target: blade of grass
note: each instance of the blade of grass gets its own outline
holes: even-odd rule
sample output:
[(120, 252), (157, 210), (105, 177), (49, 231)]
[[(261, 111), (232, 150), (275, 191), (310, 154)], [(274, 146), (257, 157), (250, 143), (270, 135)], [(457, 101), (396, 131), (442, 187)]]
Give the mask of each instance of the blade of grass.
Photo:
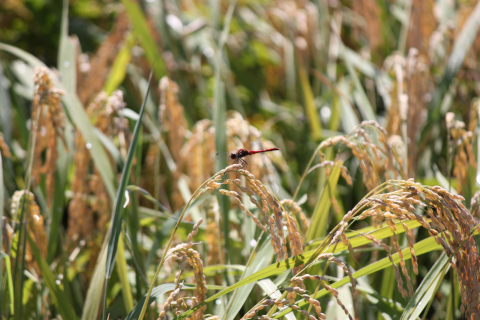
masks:
[(343, 42), (340, 40), (340, 46), (341, 56), (343, 59), (347, 68), (349, 74), (354, 83), (355, 89), (359, 97), (360, 103), (358, 104), (358, 108), (364, 120), (377, 120), (371, 104), (365, 92), (358, 76), (349, 58), (349, 56), (346, 52)]
[(349, 97), (351, 93), (349, 77), (338, 80), (338, 91), (342, 93), (339, 97), (339, 101), (340, 111), (341, 115), (340, 120), (344, 132), (349, 132), (360, 123), (353, 107), (353, 105), (347, 97)]
[[(257, 281), (258, 286), (264, 291), (264, 294), (268, 294), (272, 299), (279, 299), (281, 298), (281, 294), (278, 288), (272, 280), (268, 279), (263, 279), (259, 281)], [(288, 320), (296, 320), (296, 318), (292, 311), (291, 313), (286, 314), (285, 317)]]
[[(3, 170), (2, 155), (0, 151), (0, 243), (1, 244), (3, 249), (3, 220), (4, 202), (4, 191)], [(0, 315), (3, 315), (2, 311), (3, 303), (3, 291), (4, 293), (3, 287), (4, 289), (3, 280), (3, 257), (0, 257)]]
[(145, 51), (145, 55), (154, 71), (155, 77), (159, 80), (165, 73), (165, 68), (164, 63), (161, 59), (162, 56), (158, 48), (155, 40), (147, 23), (147, 19), (141, 9), (139, 4), (131, 0), (121, 0), (129, 17), (134, 29), (134, 33), (137, 37), (142, 47)]
[[(172, 283), (167, 283), (156, 287), (152, 290), (151, 295), (150, 295), (148, 300), (148, 304), (150, 304), (156, 300), (159, 297), (164, 294), (175, 289), (175, 285)], [(141, 311), (146, 299), (147, 295), (145, 295), (135, 306), (131, 311), (127, 317), (126, 316), (125, 320), (135, 320), (139, 318)]]
[[(248, 266), (241, 278), (243, 279), (266, 267), (270, 262), (274, 252), (269, 239), (266, 239), (258, 250), (253, 250), (250, 257)], [(224, 320), (233, 320), (240, 310), (243, 307), (255, 284), (255, 281), (242, 287), (235, 291), (231, 297), (229, 297), (229, 303), (222, 318)], [(258, 244), (256, 249), (259, 247)]]
[(105, 238), (104, 243), (98, 257), (97, 262), (87, 294), (83, 308), (82, 315), (82, 320), (98, 319), (99, 312), (101, 307), (102, 299), (102, 294), (104, 290), (105, 282), (106, 256), (107, 258), (107, 243)]
[(68, 9), (69, 4), (68, 0), (63, 0), (62, 10), (61, 27), (59, 46), (58, 58), (58, 62), (57, 67), (59, 71), (61, 76), (61, 80), (66, 90), (74, 95), (76, 92), (76, 48), (72, 43), (68, 35)]
[(335, 166), (332, 170), (328, 179), (327, 184), (323, 190), (322, 194), (318, 199), (311, 219), (311, 223), (309, 228), (305, 237), (305, 241), (306, 243), (314, 239), (319, 238), (325, 235), (327, 230), (328, 222), (329, 211), (331, 206), (331, 200), (334, 195), (333, 193), (336, 188), (340, 174), (340, 167)]
[(29, 137), (29, 141), (25, 169), (25, 177), (24, 194), (21, 201), (19, 220), (20, 222), (18, 235), (17, 250), (15, 260), (15, 266), (13, 276), (15, 304), (14, 302), (15, 319), (22, 319), (23, 311), (24, 313), (23, 299), (25, 260), (27, 236), (28, 211), (26, 207), (27, 200), (26, 193), (30, 190), (31, 184), (31, 175), (33, 163), (35, 143), (36, 143), (36, 136), (40, 115), (38, 111), (36, 119), (31, 119), (32, 123)]
[[(14, 313), (14, 291), (11, 267), (10, 257), (4, 253), (2, 253), (4, 252), (0, 253), (0, 258), (1, 260), (5, 260), (5, 270), (7, 277), (6, 285), (8, 285), (9, 308), (10, 314), (13, 315)], [(0, 309), (3, 307), (3, 297), (1, 301), (0, 299)], [(1, 289), (2, 295), (3, 293), (3, 285)], [(0, 311), (0, 314), (4, 314), (1, 311), (1, 310)]]
[[(207, 276), (213, 276), (226, 269), (233, 269), (231, 274), (237, 274), (241, 275), (245, 272), (246, 268), (246, 266), (242, 265), (237, 265), (231, 264), (229, 265), (215, 265), (209, 266), (204, 268), (204, 274)], [(183, 272), (181, 278), (179, 279), (185, 279), (194, 276), (194, 272)], [(174, 281), (176, 277), (177, 276), (172, 276), (167, 278), (167, 281)]]
[(138, 192), (144, 196), (145, 198), (155, 204), (163, 210), (167, 215), (171, 217), (172, 216), (169, 210), (164, 206), (157, 200), (147, 191), (137, 186), (133, 185), (130, 185), (126, 187), (126, 189), (129, 193), (137, 191)]
[[(423, 280), (406, 306), (400, 320), (415, 319), (418, 317), (427, 305), (427, 301), (431, 300), (436, 293), (440, 282), (442, 280), (446, 270), (444, 270), (446, 265), (449, 263), (449, 259), (447, 255), (443, 252), (439, 259), (435, 263), (429, 271)], [(447, 266), (448, 268), (451, 266)]]
[(113, 65), (108, 76), (103, 90), (109, 95), (115, 91), (123, 81), (126, 75), (128, 65), (131, 59), (131, 50), (134, 45), (134, 38), (130, 33), (126, 38), (122, 47), (119, 52), (115, 58)]
[(1, 129), (5, 141), (9, 146), (11, 142), (12, 132), (12, 110), (11, 105), (12, 107), (10, 96), (7, 87), (5, 86), (7, 82), (4, 74), (2, 65), (0, 59), (0, 105), (2, 106), (0, 109), (0, 121)]
[[(55, 175), (55, 189), (51, 213), (50, 231), (48, 235), (47, 256), (47, 264), (52, 262), (57, 247), (59, 231), (63, 216), (65, 200), (65, 195), (64, 191), (67, 183), (68, 171), (73, 155), (66, 151), (63, 143), (58, 143), (57, 148), (58, 156)], [(61, 27), (58, 56), (58, 62), (57, 67), (60, 73), (62, 82), (66, 91), (72, 94), (76, 94), (76, 49), (68, 35), (68, 0), (63, 0)], [(65, 133), (65, 138), (71, 151), (73, 148), (73, 129), (71, 124), (67, 118)]]
[[(108, 248), (106, 265), (105, 276), (106, 282), (104, 294), (104, 307), (103, 318), (106, 319), (106, 300), (108, 288), (108, 281), (111, 277), (115, 263), (119, 238), (122, 227), (122, 218), (124, 197), (127, 184), (129, 179), (138, 140), (138, 137), (142, 123), (142, 119), (145, 109), (146, 99), (149, 93), (149, 88), (148, 86), (139, 114), (139, 119), (135, 126), (124, 167), (123, 166), (122, 174), (115, 201), (114, 210), (112, 215), (108, 238)], [(150, 74), (148, 82), (150, 85), (153, 74), (153, 68)], [(125, 294), (131, 294), (131, 292), (122, 292)]]
[(61, 315), (63, 319), (78, 319), (71, 304), (66, 298), (66, 296), (60, 286), (55, 283), (55, 277), (48, 264), (42, 255), (35, 242), (27, 232), (27, 238), (33, 255), (35, 260), (38, 264), (42, 274), (42, 278), (47, 286), (49, 290), (49, 295), (52, 299), (52, 300), (58, 311)]
[(118, 250), (116, 258), (117, 266), (117, 270), (120, 281), (122, 288), (122, 292), (125, 310), (127, 312), (133, 309), (134, 305), (133, 304), (133, 300), (131, 287), (128, 279), (127, 266), (125, 255), (125, 251), (122, 237), (120, 234), (118, 245)]
[(299, 55), (298, 56), (298, 70), (300, 83), (302, 88), (303, 96), (303, 101), (305, 105), (305, 110), (308, 121), (310, 128), (311, 134), (314, 141), (318, 141), (322, 136), (322, 125), (319, 117), (319, 113), (316, 106), (315, 102), (315, 98), (313, 94), (305, 67)]

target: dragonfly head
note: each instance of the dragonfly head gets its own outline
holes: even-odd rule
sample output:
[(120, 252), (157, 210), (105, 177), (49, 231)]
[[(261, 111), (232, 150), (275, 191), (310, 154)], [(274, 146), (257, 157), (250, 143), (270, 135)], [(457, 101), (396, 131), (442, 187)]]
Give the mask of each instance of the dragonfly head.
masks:
[(236, 153), (234, 152), (232, 152), (229, 157), (233, 160), (236, 158)]

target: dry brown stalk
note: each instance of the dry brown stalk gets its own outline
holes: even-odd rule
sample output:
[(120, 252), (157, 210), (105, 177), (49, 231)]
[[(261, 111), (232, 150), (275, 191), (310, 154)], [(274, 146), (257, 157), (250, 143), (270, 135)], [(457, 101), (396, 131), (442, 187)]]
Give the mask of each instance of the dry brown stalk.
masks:
[[(34, 78), (34, 92), (32, 116), (32, 128), (36, 133), (36, 142), (34, 148), (34, 157), (32, 169), (32, 182), (34, 186), (39, 185), (41, 173), (46, 176), (47, 203), (50, 205), (53, 199), (54, 189), (54, 183), (57, 155), (57, 138), (61, 139), (66, 149), (68, 149), (64, 136), (65, 123), (63, 110), (59, 99), (63, 95), (63, 91), (56, 89), (54, 86), (49, 69), (45, 68), (36, 68)], [(42, 162), (42, 155), (45, 151), (45, 161)]]

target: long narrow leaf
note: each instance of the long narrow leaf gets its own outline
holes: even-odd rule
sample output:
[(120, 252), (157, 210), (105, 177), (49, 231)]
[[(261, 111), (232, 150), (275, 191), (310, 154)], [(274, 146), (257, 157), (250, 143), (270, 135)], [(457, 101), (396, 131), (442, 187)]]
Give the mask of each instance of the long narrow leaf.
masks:
[(449, 260), (448, 256), (444, 252), (431, 268), (425, 277), (420, 285), (415, 292), (413, 296), (408, 303), (402, 315), (401, 320), (416, 319), (424, 309), (427, 305), (428, 301), (436, 294), (436, 289), (439, 281), (441, 281), (445, 272), (445, 267), (449, 268), (449, 264), (447, 267)]
[(127, 13), (134, 28), (134, 33), (138, 38), (142, 47), (145, 51), (145, 55), (147, 59), (152, 67), (154, 71), (156, 79), (160, 79), (165, 73), (165, 67), (162, 59), (158, 59), (162, 56), (158, 48), (156, 42), (148, 25), (147, 20), (141, 9), (140, 5), (136, 2), (131, 0), (120, 0), (125, 7)]
[(63, 0), (62, 15), (61, 25), (60, 40), (58, 58), (58, 63), (57, 67), (59, 71), (61, 76), (61, 80), (66, 90), (74, 95), (76, 92), (76, 77), (77, 79), (76, 70), (76, 48), (72, 43), (68, 35), (68, 8), (69, 4), (68, 0)]
[[(149, 88), (148, 88), (143, 101), (139, 114), (139, 119), (135, 126), (124, 167), (123, 166), (122, 174), (115, 201), (114, 210), (112, 214), (109, 236), (105, 276), (107, 283), (104, 295), (106, 298), (106, 292), (108, 288), (108, 280), (111, 277), (115, 263), (119, 238), (122, 226), (122, 218), (124, 198), (126, 187), (129, 179), (134, 156), (136, 152), (136, 147), (138, 140), (138, 136), (140, 131), (140, 127), (142, 123), (142, 119), (145, 109), (146, 99), (149, 93)], [(153, 73), (153, 68), (149, 77), (149, 82), (150, 84)], [(104, 306), (106, 305), (106, 301), (104, 301)], [(104, 311), (104, 317), (106, 316)]]
[[(166, 283), (154, 288), (149, 298), (149, 304), (156, 300), (158, 297), (166, 293), (175, 289), (175, 285), (172, 283)], [(135, 306), (130, 313), (125, 319), (126, 320), (135, 320), (139, 317), (147, 295), (145, 295)]]
[[(274, 251), (268, 238), (263, 244), (258, 252), (252, 252), (252, 255), (255, 257), (252, 262), (247, 268), (242, 278), (245, 278), (266, 267), (271, 260), (274, 253)], [(225, 320), (233, 320), (244, 305), (244, 304), (251, 292), (255, 284), (256, 283), (252, 282), (238, 289), (233, 295), (230, 299), (229, 305), (227, 307), (226, 312), (222, 319)]]
[[(2, 155), (0, 151), (0, 243), (3, 247), (3, 220), (4, 200), (4, 191), (3, 172)], [(3, 260), (4, 259), (0, 258), (0, 315), (2, 315), (3, 297), (3, 287), (4, 289), (3, 282)]]
[(322, 237), (326, 234), (329, 212), (331, 204), (331, 200), (334, 195), (332, 194), (336, 188), (340, 174), (340, 167), (335, 166), (332, 170), (328, 178), (327, 184), (323, 190), (322, 195), (318, 198), (311, 221), (310, 228), (308, 229), (305, 241), (307, 242), (316, 238)]
[(322, 135), (322, 127), (320, 119), (318, 110), (315, 103), (315, 98), (313, 94), (312, 89), (308, 77), (307, 71), (306, 71), (302, 61), (300, 60), (298, 68), (300, 84), (301, 84), (303, 95), (303, 100), (305, 105), (305, 109), (312, 137), (316, 141), (320, 139)]
[(10, 302), (9, 303), (9, 309), (11, 314), (13, 315), (14, 311), (14, 295), (13, 280), (12, 276), (11, 267), (10, 257), (4, 253), (0, 253), (0, 259), (5, 260), (5, 272), (7, 277), (6, 282), (7, 287), (8, 285), (8, 294)]

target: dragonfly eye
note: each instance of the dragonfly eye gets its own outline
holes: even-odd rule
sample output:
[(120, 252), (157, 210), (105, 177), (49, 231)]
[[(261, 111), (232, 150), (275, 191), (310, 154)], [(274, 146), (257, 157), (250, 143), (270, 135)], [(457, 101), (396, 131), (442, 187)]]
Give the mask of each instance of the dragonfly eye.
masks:
[(230, 155), (231, 160), (232, 159), (235, 159), (236, 155), (236, 154), (232, 152)]

